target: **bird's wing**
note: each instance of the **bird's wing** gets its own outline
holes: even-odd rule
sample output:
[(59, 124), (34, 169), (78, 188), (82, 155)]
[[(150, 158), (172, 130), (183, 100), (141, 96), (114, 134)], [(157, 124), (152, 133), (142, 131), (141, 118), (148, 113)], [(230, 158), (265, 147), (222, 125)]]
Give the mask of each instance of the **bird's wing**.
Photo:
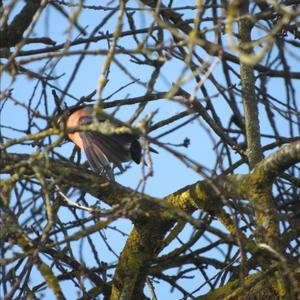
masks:
[(83, 147), (89, 163), (93, 171), (97, 174), (106, 178), (111, 181), (114, 181), (114, 175), (112, 169), (110, 165), (110, 161), (103, 151), (98, 142), (95, 142), (95, 138), (93, 133), (91, 132), (82, 132), (81, 131), (80, 136), (82, 139), (83, 143)]
[[(99, 148), (108, 161), (113, 163), (118, 166), (123, 162), (133, 159), (136, 163), (140, 163), (141, 153), (141, 148), (140, 144), (137, 139), (137, 136), (129, 133), (115, 134), (105, 135), (98, 132), (83, 132), (81, 133), (83, 140), (85, 135), (87, 135), (89, 139), (89, 142), (93, 142), (96, 147)], [(92, 119), (90, 116), (80, 118), (80, 124), (87, 124), (91, 123)]]

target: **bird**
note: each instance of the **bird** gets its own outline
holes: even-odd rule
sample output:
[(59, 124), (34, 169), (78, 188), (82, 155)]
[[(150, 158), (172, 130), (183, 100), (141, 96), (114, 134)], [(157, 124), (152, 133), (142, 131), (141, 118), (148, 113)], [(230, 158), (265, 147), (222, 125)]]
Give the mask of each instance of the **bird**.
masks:
[[(138, 135), (130, 133), (119, 133), (121, 134), (113, 133), (108, 135), (93, 131), (85, 131), (83, 132), (72, 132), (68, 133), (68, 139), (85, 152), (87, 159), (92, 170), (97, 174), (112, 182), (115, 181), (113, 170), (111, 164), (123, 171), (121, 163), (133, 160), (137, 164), (141, 163), (142, 149)], [(81, 105), (67, 108), (68, 109), (65, 125), (67, 129), (84, 125), (91, 124), (93, 121), (93, 105)], [(98, 122), (103, 122), (107, 119), (101, 115), (97, 117)], [(109, 122), (114, 128), (118, 127), (118, 123)], [(156, 152), (158, 151), (151, 148), (151, 151)]]

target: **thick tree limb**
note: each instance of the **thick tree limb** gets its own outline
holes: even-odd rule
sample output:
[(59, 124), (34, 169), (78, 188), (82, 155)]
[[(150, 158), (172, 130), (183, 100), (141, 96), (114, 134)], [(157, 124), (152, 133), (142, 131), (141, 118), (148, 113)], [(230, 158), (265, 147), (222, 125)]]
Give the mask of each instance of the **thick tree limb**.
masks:
[[(250, 167), (253, 168), (262, 158), (262, 153), (260, 139), (260, 130), (258, 112), (258, 102), (256, 98), (255, 91), (254, 71), (252, 66), (242, 61), (241, 60), (240, 67), (240, 71), (242, 90), (242, 98), (245, 114), (245, 126), (247, 146), (247, 155)], [(242, 48), (251, 43), (251, 34), (252, 26), (251, 22), (247, 19), (242, 18), (239, 22), (239, 34), (241, 41), (240, 47)], [(244, 1), (240, 6), (240, 10), (239, 12), (241, 16), (248, 14), (248, 8), (249, 4), (248, 1)], [(252, 48), (249, 49), (247, 48), (244, 55), (248, 54), (252, 54)]]
[[(255, 201), (262, 201), (261, 194), (256, 192), (263, 188), (270, 186), (275, 178), (284, 170), (300, 161), (300, 140), (286, 145), (260, 162), (248, 175), (235, 175), (218, 178), (212, 182), (204, 180), (185, 187), (166, 197), (162, 201), (137, 192), (117, 184), (111, 184), (89, 172), (80, 166), (76, 166), (70, 163), (48, 159), (46, 169), (43, 155), (37, 155), (33, 158), (28, 155), (2, 153), (0, 165), (0, 172), (15, 174), (12, 178), (18, 179), (18, 169), (26, 169), (25, 174), (34, 174), (31, 164), (42, 164), (45, 178), (53, 178), (60, 184), (67, 184), (89, 193), (110, 205), (120, 205), (125, 208), (125, 215), (133, 220), (135, 226), (128, 239), (118, 264), (113, 282), (111, 299), (116, 299), (123, 295), (130, 295), (138, 299), (142, 297), (143, 286), (146, 279), (146, 270), (157, 254), (164, 237), (179, 216), (177, 208), (188, 214), (199, 208), (209, 212), (217, 216), (234, 236), (238, 237), (238, 232), (233, 229), (234, 225), (228, 216), (223, 212), (222, 207), (225, 203), (221, 199), (236, 198), (249, 198)], [(254, 243), (243, 236), (239, 236), (245, 248), (255, 254), (258, 250)]]
[(28, 27), (32, 21), (34, 15), (39, 8), (41, 3), (41, 0), (28, 0), (26, 4), (18, 15), (16, 15), (10, 25), (3, 28), (0, 32), (0, 48), (9, 47), (14, 46), (22, 40), (23, 34)]

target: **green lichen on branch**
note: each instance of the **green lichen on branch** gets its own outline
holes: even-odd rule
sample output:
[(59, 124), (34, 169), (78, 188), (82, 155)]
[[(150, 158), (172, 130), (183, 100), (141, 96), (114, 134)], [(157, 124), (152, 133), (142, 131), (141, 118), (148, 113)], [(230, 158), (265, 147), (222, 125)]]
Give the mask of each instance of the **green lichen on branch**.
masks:
[(271, 267), (268, 271), (254, 274), (247, 276), (244, 280), (244, 286), (242, 286), (239, 280), (230, 281), (225, 285), (215, 290), (210, 292), (206, 295), (195, 298), (197, 300), (249, 300), (253, 299), (262, 300), (268, 299), (273, 300), (279, 300), (278, 293), (275, 287), (276, 286), (274, 276), (274, 268)]
[(144, 283), (146, 279), (147, 271), (151, 262), (157, 253), (156, 253), (160, 248), (161, 242), (167, 231), (169, 230), (173, 223), (171, 222), (165, 222), (158, 220), (155, 222), (149, 220), (149, 222), (145, 224), (139, 224), (132, 230), (123, 250), (114, 276), (112, 289), (111, 300), (120, 299), (141, 299), (143, 293)]
[[(230, 215), (223, 210), (223, 206), (231, 203), (225, 199), (249, 199), (257, 206), (257, 210), (265, 205), (263, 201), (264, 190), (269, 188), (271, 183), (266, 177), (270, 173), (273, 177), (280, 174), (284, 167), (279, 161), (284, 161), (286, 168), (300, 161), (299, 147), (300, 141), (296, 141), (288, 145), (261, 161), (248, 175), (233, 175), (225, 177), (219, 177), (213, 180), (203, 180), (183, 188), (161, 200), (137, 192), (117, 184), (111, 184), (80, 167), (64, 162), (48, 159), (48, 168), (44, 170), (42, 175), (46, 178), (53, 178), (61, 184), (77, 187), (82, 191), (88, 192), (111, 205), (117, 205), (122, 203), (123, 211), (127, 217), (131, 218), (135, 225), (128, 239), (120, 258), (114, 277), (111, 298), (116, 299), (122, 296), (142, 297), (144, 284), (146, 278), (147, 270), (163, 245), (165, 236), (176, 222), (178, 217), (182, 221), (189, 221), (187, 216), (193, 213), (197, 208), (211, 213), (222, 222), (233, 237), (240, 240), (245, 250), (257, 256), (260, 252), (254, 241), (246, 238), (237, 229)], [(0, 170), (14, 171), (13, 165), (27, 167), (23, 174), (27, 176), (36, 174), (26, 163), (29, 159), (29, 155), (11, 154), (4, 153), (0, 165)], [(263, 210), (257, 221), (271, 228), (263, 215), (271, 212)], [(100, 222), (93, 227), (92, 231), (106, 225)], [(266, 266), (263, 255), (257, 264)], [(44, 159), (44, 155), (35, 156), (35, 160)], [(272, 161), (276, 161), (273, 171), (272, 168)], [(185, 214), (180, 214), (180, 210)]]

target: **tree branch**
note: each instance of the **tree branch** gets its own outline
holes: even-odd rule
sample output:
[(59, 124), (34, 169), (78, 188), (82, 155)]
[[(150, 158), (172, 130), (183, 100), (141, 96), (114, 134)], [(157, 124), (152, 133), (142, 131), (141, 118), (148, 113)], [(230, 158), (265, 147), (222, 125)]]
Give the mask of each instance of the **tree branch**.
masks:
[(14, 46), (22, 40), (23, 34), (30, 24), (34, 15), (39, 8), (42, 0), (28, 0), (23, 8), (19, 14), (15, 16), (11, 24), (0, 31), (0, 46), (1, 48)]

